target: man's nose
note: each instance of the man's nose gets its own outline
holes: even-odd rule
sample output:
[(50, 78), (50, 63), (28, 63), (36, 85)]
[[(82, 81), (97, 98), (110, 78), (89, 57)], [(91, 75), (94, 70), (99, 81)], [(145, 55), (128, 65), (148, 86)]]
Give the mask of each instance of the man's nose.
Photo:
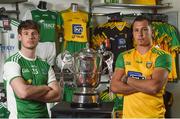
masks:
[(31, 32), (29, 35), (28, 33), (28, 37), (33, 38), (34, 36), (33, 32), (32, 34)]
[(138, 33), (138, 35), (143, 35), (143, 30), (139, 30)]

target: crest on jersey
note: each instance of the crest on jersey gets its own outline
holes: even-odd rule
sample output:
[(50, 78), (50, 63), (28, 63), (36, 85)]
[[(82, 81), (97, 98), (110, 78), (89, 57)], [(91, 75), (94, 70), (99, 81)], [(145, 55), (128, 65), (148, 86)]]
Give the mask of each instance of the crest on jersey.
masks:
[(29, 79), (25, 82), (30, 85), (32, 84), (32, 79)]
[(146, 62), (146, 68), (148, 68), (148, 69), (152, 67), (152, 62)]
[(52, 15), (51, 14), (51, 18), (55, 20), (56, 18), (56, 16)]
[(127, 61), (126, 60), (125, 65), (131, 65), (131, 62)]
[(42, 19), (37, 22), (41, 23), (44, 23), (46, 21)]

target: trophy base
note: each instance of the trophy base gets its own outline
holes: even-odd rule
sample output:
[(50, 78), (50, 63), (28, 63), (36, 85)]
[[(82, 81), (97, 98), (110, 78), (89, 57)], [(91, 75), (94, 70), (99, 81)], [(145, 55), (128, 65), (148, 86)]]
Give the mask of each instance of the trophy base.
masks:
[(100, 106), (100, 104), (98, 103), (76, 103), (72, 102), (71, 105), (72, 108), (96, 108)]
[(99, 105), (99, 98), (98, 93), (94, 92), (84, 93), (79, 93), (75, 92), (72, 99), (71, 107), (82, 108), (91, 108), (98, 107)]

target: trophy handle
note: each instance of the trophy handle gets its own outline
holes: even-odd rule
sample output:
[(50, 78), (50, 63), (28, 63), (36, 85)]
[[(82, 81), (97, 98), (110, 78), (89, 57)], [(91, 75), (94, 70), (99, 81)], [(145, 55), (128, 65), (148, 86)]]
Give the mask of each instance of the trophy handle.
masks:
[(103, 57), (109, 57), (103, 61), (107, 64), (107, 66), (109, 74), (109, 79), (111, 80), (112, 79), (113, 69), (113, 64), (114, 54), (113, 53), (109, 51), (105, 51), (103, 54)]
[[(111, 81), (113, 73), (113, 64), (114, 54), (113, 53), (109, 51), (105, 51), (103, 54), (104, 58), (106, 56), (107, 58), (108, 56), (108, 58), (104, 60), (107, 65), (108, 71), (109, 75), (108, 73), (109, 77), (109, 83), (111, 83)], [(113, 93), (110, 89), (109, 87), (109, 95), (112, 100), (113, 98)]]

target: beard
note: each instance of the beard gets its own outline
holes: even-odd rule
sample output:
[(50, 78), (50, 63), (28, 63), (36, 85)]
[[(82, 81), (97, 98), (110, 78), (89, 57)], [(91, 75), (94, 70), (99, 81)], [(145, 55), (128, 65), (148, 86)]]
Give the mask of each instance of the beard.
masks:
[(147, 43), (139, 43), (139, 46), (150, 46), (152, 44), (149, 42)]
[(150, 46), (152, 43), (150, 39), (146, 40), (148, 39), (144, 40), (146, 39), (140, 39), (138, 40), (137, 41), (137, 45), (142, 46)]

